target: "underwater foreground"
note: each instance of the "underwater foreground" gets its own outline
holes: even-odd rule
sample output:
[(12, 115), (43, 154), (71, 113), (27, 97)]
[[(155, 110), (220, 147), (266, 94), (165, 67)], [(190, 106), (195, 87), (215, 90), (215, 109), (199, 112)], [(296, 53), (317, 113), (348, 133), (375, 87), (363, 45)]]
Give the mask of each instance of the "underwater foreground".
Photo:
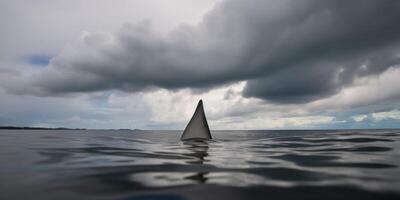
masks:
[(212, 131), (214, 140), (206, 142), (179, 142), (181, 131), (146, 131), (70, 130), (0, 130), (0, 199), (76, 199), (169, 200), (202, 199), (359, 199), (400, 199), (400, 130), (350, 130), (308, 131)]

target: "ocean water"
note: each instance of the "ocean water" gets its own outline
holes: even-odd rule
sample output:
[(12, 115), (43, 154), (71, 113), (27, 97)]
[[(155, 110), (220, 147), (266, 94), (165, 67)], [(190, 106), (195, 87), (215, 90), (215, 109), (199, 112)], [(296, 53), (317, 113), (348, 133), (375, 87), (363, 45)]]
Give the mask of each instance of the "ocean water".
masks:
[(337, 199), (400, 199), (400, 130), (277, 131), (212, 131), (214, 140), (206, 142), (190, 142), (184, 143), (179, 141), (180, 131), (126, 131), (74, 130), (0, 130), (0, 199), (91, 199), (154, 200), (215, 199)]

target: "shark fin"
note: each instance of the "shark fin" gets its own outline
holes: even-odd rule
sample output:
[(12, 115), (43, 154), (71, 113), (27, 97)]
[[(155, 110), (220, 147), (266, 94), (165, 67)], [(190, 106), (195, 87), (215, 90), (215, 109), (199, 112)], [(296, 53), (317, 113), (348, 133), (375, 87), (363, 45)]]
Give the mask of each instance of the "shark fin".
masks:
[(212, 138), (206, 118), (204, 111), (203, 104), (202, 100), (200, 100), (194, 113), (191, 119), (187, 125), (181, 137), (181, 140), (192, 140), (201, 139), (199, 140), (206, 139), (210, 139)]

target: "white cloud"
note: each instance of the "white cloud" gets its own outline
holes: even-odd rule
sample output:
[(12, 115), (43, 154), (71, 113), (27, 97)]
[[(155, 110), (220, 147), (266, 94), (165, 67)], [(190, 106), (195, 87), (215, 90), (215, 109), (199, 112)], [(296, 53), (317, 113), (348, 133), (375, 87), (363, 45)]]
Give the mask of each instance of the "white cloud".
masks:
[(218, 117), (222, 117), (223, 114), (231, 110), (234, 105), (240, 103), (245, 103), (249, 100), (243, 98), (239, 95), (235, 95), (235, 97), (230, 99), (223, 98), (227, 92), (234, 92), (241, 91), (244, 85), (244, 81), (239, 83), (233, 84), (206, 92), (194, 93), (188, 89), (176, 91), (171, 91), (163, 89), (157, 90), (153, 92), (144, 93), (144, 100), (148, 103), (152, 110), (152, 115), (151, 119), (156, 122), (178, 122), (182, 124), (186, 122), (192, 115), (197, 104), (200, 99), (203, 99), (208, 118), (212, 119)]
[(113, 92), (98, 93), (61, 97), (35, 97), (9, 94), (0, 89), (0, 97), (1, 101), (0, 108), (0, 126), (6, 125), (29, 126), (63, 127), (78, 128), (148, 128), (150, 113), (149, 109), (140, 94), (121, 94)]
[(361, 78), (355, 80), (355, 84), (342, 90), (338, 94), (331, 97), (313, 102), (307, 105), (307, 109), (314, 111), (323, 110), (335, 112), (340, 111), (347, 111), (360, 109), (364, 112), (370, 112), (376, 109), (392, 109), (398, 107), (400, 104), (398, 100), (400, 97), (400, 68), (396, 67), (392, 67), (379, 75), (374, 75)]
[[(313, 128), (330, 123), (334, 123), (334, 117), (330, 116), (316, 115), (307, 115), (306, 110), (297, 109), (291, 106), (277, 106), (266, 104), (257, 99), (249, 98), (243, 98), (240, 94), (244, 87), (245, 82), (239, 82), (239, 83), (226, 86), (203, 93), (195, 94), (190, 92), (190, 90), (180, 90), (175, 92), (166, 90), (158, 90), (153, 92), (145, 93), (144, 98), (149, 105), (152, 111), (151, 120), (158, 123), (177, 123), (176, 129), (182, 129), (189, 120), (193, 113), (199, 99), (203, 99), (206, 113), (209, 123), (211, 129), (268, 129), (291, 128)], [(227, 94), (231, 94), (235, 94), (227, 98)]]
[(325, 124), (336, 123), (333, 116), (322, 116), (316, 115), (314, 116), (309, 116), (287, 117), (282, 117), (276, 118), (269, 116), (260, 116), (256, 118), (249, 118), (243, 117), (242, 119), (233, 121), (225, 120), (217, 120), (215, 123), (215, 128), (218, 129), (229, 129), (227, 130), (234, 129), (238, 130), (257, 129), (293, 129), (316, 128), (321, 127)]
[(372, 116), (375, 120), (380, 121), (389, 119), (400, 120), (400, 111), (398, 110), (391, 110), (393, 111), (384, 112), (380, 112), (372, 113)]
[(356, 115), (352, 116), (352, 119), (356, 121), (356, 122), (360, 122), (366, 119), (367, 119), (368, 116), (366, 115)]

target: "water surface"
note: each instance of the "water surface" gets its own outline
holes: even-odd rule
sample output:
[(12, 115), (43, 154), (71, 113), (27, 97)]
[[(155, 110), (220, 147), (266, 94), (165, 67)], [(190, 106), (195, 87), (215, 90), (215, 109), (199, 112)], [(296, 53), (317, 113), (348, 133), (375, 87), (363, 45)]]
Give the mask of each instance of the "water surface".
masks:
[(326, 131), (213, 131), (214, 140), (207, 142), (194, 142), (184, 143), (179, 141), (180, 131), (137, 131), (61, 130), (0, 130), (0, 199), (110, 199), (133, 200), (165, 199), (172, 200), (197, 199), (400, 199), (400, 130), (356, 130)]

